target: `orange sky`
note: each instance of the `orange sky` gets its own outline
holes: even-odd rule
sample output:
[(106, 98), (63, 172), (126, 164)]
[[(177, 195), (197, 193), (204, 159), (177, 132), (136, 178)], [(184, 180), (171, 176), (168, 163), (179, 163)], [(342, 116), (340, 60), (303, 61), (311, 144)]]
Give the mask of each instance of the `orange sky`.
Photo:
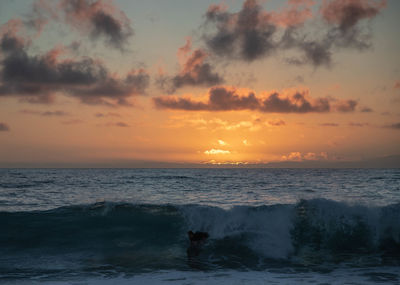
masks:
[[(241, 2), (235, 1), (194, 3), (173, 1), (168, 4), (150, 0), (147, 4), (131, 1), (96, 1), (89, 6), (89, 1), (81, 0), (81, 7), (70, 7), (67, 1), (35, 1), (1, 4), (0, 95), (0, 165), (4, 167), (52, 163), (78, 166), (83, 163), (98, 163), (110, 161), (147, 161), (220, 164), (265, 163), (276, 161), (347, 161), (373, 158), (400, 154), (400, 43), (396, 30), (400, 23), (400, 4), (396, 1), (339, 0), (321, 1), (272, 1), (267, 3), (248, 0)], [(350, 6), (359, 9), (359, 17), (351, 18), (345, 13)], [(223, 35), (228, 37), (230, 45), (220, 39)], [(284, 38), (294, 29), (291, 41)]]

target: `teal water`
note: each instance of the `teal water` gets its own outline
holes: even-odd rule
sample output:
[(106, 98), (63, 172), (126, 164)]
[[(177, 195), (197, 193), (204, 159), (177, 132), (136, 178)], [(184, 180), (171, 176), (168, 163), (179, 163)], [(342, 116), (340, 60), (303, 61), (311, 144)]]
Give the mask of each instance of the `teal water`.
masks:
[[(377, 170), (353, 169), (335, 170), (321, 169), (57, 169), (1, 169), (0, 177), (0, 283), (15, 284), (27, 282), (71, 284), (84, 280), (92, 284), (118, 284), (135, 280), (147, 283), (152, 280), (157, 284), (173, 280), (179, 284), (196, 283), (192, 278), (202, 271), (210, 282), (233, 284), (242, 277), (254, 284), (272, 278), (270, 282), (303, 284), (305, 274), (315, 283), (339, 284), (353, 276), (358, 276), (348, 284), (372, 284), (376, 281), (391, 284), (399, 283), (400, 248), (400, 170), (394, 169)], [(192, 252), (185, 232), (189, 230), (208, 231), (210, 239), (196, 253)], [(335, 278), (339, 272), (342, 279)]]

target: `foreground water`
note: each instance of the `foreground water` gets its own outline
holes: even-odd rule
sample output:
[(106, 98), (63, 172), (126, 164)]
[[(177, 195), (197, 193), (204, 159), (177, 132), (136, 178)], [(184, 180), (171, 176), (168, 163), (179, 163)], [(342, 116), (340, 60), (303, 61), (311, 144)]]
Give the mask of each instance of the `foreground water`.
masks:
[[(0, 284), (27, 284), (38, 283), (61, 284), (261, 284), (268, 282), (282, 284), (364, 284), (382, 282), (388, 284), (400, 284), (400, 169), (379, 170), (351, 169), (339, 170), (317, 169), (126, 169), (1, 169), (0, 177)], [(190, 250), (186, 234), (189, 229), (209, 232), (211, 239), (199, 250)]]

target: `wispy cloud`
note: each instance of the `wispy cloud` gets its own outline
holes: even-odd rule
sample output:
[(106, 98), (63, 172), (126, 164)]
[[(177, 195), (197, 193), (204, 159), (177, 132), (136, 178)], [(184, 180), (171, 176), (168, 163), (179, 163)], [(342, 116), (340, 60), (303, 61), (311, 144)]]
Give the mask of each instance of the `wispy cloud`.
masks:
[(320, 126), (327, 127), (336, 127), (340, 125), (336, 123), (323, 123), (321, 124), (320, 125)]
[(95, 117), (100, 118), (115, 117), (121, 117), (121, 115), (117, 113), (112, 112), (104, 113), (99, 113), (101, 112), (97, 113), (96, 112)]
[(286, 122), (280, 119), (275, 119), (277, 120), (270, 120), (266, 123), (268, 123), (268, 125), (273, 126), (285, 126), (286, 124)]
[(383, 127), (397, 130), (400, 130), (400, 121), (399, 123), (395, 123), (386, 125)]
[(25, 114), (33, 115), (46, 116), (51, 117), (49, 116), (54, 116), (58, 117), (63, 116), (69, 116), (70, 114), (64, 111), (59, 110), (53, 111), (38, 111), (34, 110), (24, 109), (25, 110), (21, 110), (20, 113)]
[(357, 122), (349, 122), (348, 125), (352, 127), (365, 127), (370, 125), (369, 123)]
[(65, 125), (74, 125), (83, 123), (85, 121), (78, 119), (71, 119), (73, 120), (62, 121), (61, 123)]
[(105, 126), (112, 127), (121, 127), (125, 128), (130, 127), (127, 123), (123, 122), (109, 122), (111, 123), (106, 123)]
[(0, 122), (0, 131), (10, 131), (10, 129), (8, 125), (6, 123)]
[(371, 108), (369, 107), (363, 107), (360, 111), (364, 113), (370, 113), (375, 111)]

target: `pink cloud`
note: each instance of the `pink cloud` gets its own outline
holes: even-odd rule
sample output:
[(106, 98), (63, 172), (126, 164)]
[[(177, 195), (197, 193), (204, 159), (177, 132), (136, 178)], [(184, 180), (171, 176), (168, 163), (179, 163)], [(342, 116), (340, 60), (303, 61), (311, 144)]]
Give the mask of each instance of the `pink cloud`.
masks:
[(177, 75), (170, 77), (166, 76), (161, 73), (157, 83), (168, 93), (172, 93), (184, 86), (210, 86), (221, 83), (225, 80), (221, 77), (217, 72), (213, 71), (213, 67), (207, 62), (208, 54), (202, 49), (197, 49), (192, 52), (192, 47), (191, 38), (187, 38), (185, 45), (178, 49), (177, 55), (181, 64), (181, 69)]
[(379, 13), (382, 8), (386, 7), (386, 0), (375, 1), (373, 0), (324, 0), (323, 4), (320, 11), (324, 19), (329, 23), (337, 24), (341, 30), (346, 31), (356, 25), (360, 20), (373, 18)]
[(290, 0), (287, 6), (280, 11), (276, 12), (272, 12), (268, 14), (270, 18), (271, 22), (272, 22), (280, 26), (287, 27), (293, 27), (301, 25), (313, 17), (312, 8), (315, 4), (315, 1), (311, 0)]

